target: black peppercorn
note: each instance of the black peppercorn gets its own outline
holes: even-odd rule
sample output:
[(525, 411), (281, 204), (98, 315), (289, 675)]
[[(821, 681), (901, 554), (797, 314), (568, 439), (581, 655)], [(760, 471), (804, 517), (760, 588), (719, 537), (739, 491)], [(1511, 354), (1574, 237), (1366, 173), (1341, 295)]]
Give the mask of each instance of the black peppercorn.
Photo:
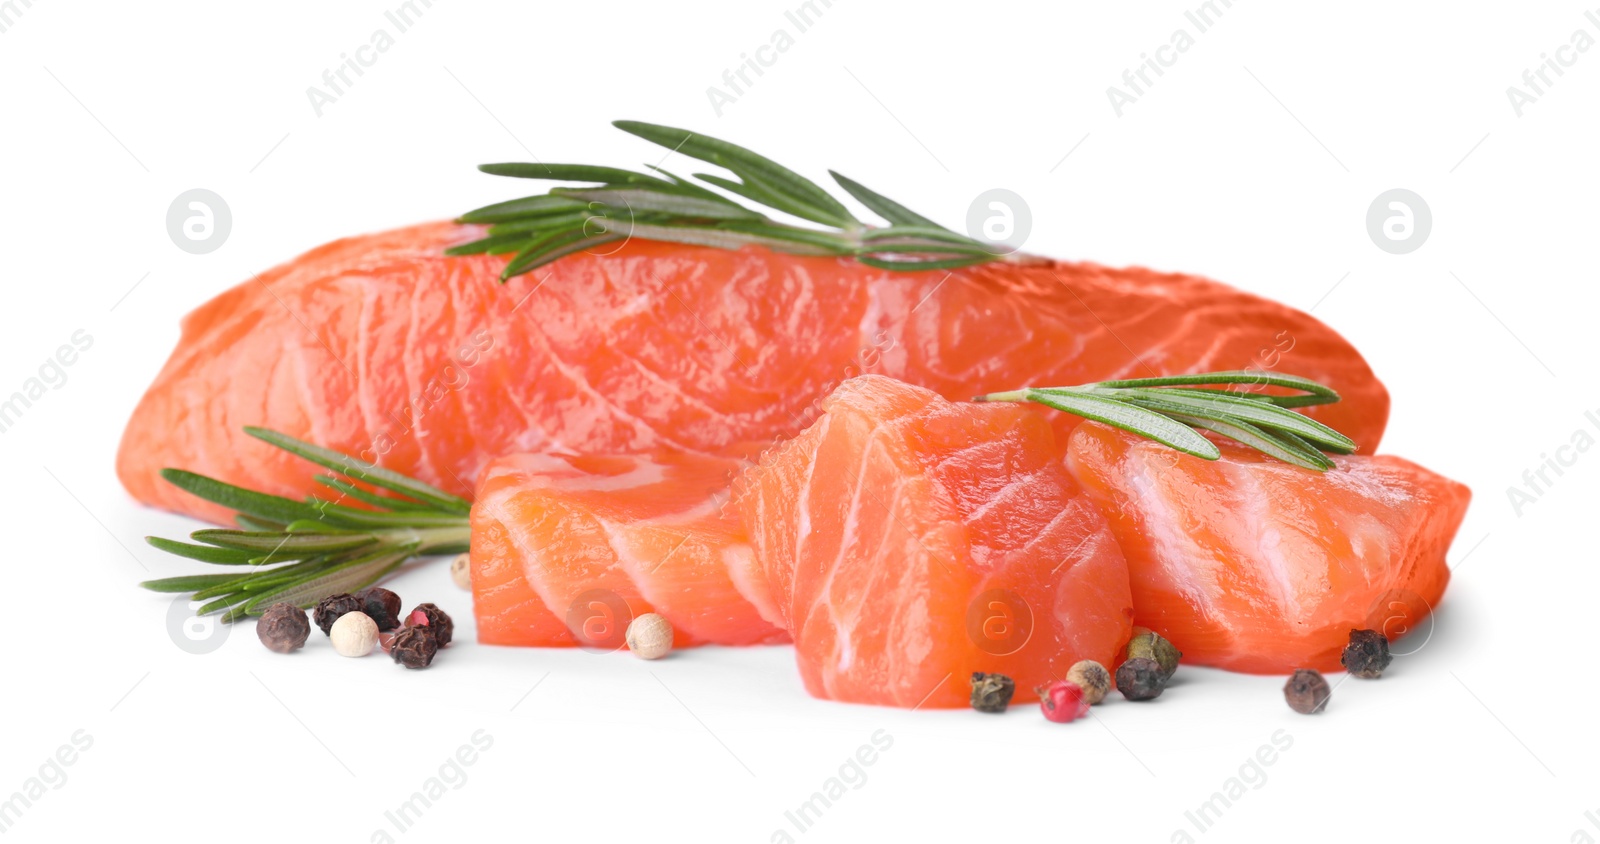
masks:
[(1169, 675), (1156, 659), (1144, 657), (1134, 657), (1123, 662), (1116, 671), (1116, 686), (1126, 699), (1133, 701), (1153, 700), (1163, 692)]
[(259, 639), (268, 649), (280, 653), (289, 653), (303, 646), (309, 636), (310, 626), (304, 610), (288, 602), (279, 602), (269, 606), (257, 624), (256, 631)]
[(981, 712), (996, 713), (1005, 712), (1014, 694), (1015, 686), (1013, 679), (1005, 675), (974, 672), (970, 679), (971, 688), (970, 703), (973, 709)]
[(453, 637), (453, 622), (448, 614), (432, 603), (424, 603), (417, 606), (407, 617), (407, 623), (411, 626), (421, 626), (414, 620), (417, 613), (422, 613), (426, 620), (425, 628), (437, 640), (437, 644), (442, 647), (449, 644)]
[(363, 603), (354, 596), (347, 593), (341, 593), (323, 598), (316, 606), (313, 615), (316, 625), (327, 635), (331, 635), (330, 631), (333, 624), (340, 617), (349, 612), (363, 611)]
[(1368, 629), (1359, 630), (1351, 629), (1349, 638), (1349, 642), (1341, 657), (1341, 663), (1351, 675), (1366, 679), (1375, 679), (1380, 677), (1392, 660), (1386, 637), (1379, 631)]
[(427, 668), (431, 663), (439, 647), (439, 643), (433, 634), (427, 631), (427, 627), (413, 626), (404, 626), (394, 635), (389, 645), (389, 652), (394, 661), (409, 669), (418, 669)]
[(363, 611), (374, 620), (380, 631), (392, 630), (400, 625), (401, 598), (394, 592), (381, 587), (369, 587), (358, 592), (353, 596), (363, 603)]
[(1315, 714), (1323, 711), (1331, 695), (1331, 690), (1327, 682), (1318, 671), (1307, 669), (1298, 669), (1284, 686), (1284, 694), (1290, 708), (1301, 714)]

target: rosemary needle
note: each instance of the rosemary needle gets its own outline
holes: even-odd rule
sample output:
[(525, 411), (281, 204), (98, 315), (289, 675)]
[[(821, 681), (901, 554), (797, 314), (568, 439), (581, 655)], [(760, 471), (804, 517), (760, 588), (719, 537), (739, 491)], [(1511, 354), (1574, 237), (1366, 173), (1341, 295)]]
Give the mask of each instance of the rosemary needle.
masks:
[[(1338, 402), (1339, 394), (1320, 383), (1299, 376), (1255, 371), (1236, 370), (1187, 375), (1097, 382), (1073, 387), (1026, 388), (975, 397), (975, 401), (1032, 402), (1124, 430), (1197, 457), (1216, 461), (1221, 453), (1216, 444), (1199, 433), (1204, 430), (1228, 438), (1282, 461), (1317, 471), (1325, 471), (1335, 466), (1325, 453), (1348, 454), (1356, 450), (1356, 442), (1331, 428), (1289, 408)], [(1289, 395), (1271, 395), (1238, 389), (1207, 389), (1215, 387), (1270, 386), (1296, 391)]]

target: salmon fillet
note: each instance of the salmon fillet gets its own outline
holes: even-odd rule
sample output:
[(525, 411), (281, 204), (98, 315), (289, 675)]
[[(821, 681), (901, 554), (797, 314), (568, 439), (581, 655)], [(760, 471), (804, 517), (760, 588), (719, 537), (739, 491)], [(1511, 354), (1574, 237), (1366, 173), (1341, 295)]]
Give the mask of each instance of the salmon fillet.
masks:
[(789, 641), (776, 621), (764, 579), (758, 577), (750, 546), (736, 515), (724, 507), (729, 479), (740, 466), (739, 461), (682, 454), (654, 456), (567, 456), (518, 454), (496, 460), (486, 469), (472, 510), (471, 575), (480, 642), (491, 644), (533, 646), (583, 646), (597, 650), (619, 650), (629, 620), (647, 612), (661, 613), (673, 626), (677, 648), (709, 643), (732, 645), (765, 644)]
[(823, 402), (823, 417), (796, 438), (771, 451), (736, 481), (734, 496), (784, 624), (792, 635), (805, 688), (820, 698), (905, 707), (956, 707), (968, 705), (968, 679), (974, 671), (1006, 673), (1016, 681), (1017, 700), (1033, 700), (1035, 686), (1060, 677), (1080, 658), (1114, 665), (1114, 656), (1130, 637), (1133, 612), (1125, 562), (1103, 518), (1063, 468), (1061, 448), (1043, 410), (1028, 406), (946, 402), (931, 391), (870, 374), (847, 381)]
[(241, 432), (255, 424), (365, 458), (465, 496), (491, 459), (518, 452), (726, 454), (796, 435), (815, 418), (815, 403), (846, 377), (863, 373), (886, 374), (954, 398), (1029, 385), (1066, 385), (1118, 377), (1269, 365), (1328, 383), (1346, 399), (1309, 412), (1374, 449), (1388, 416), (1388, 394), (1358, 353), (1339, 335), (1306, 314), (1198, 277), (1069, 263), (991, 264), (951, 271), (893, 273), (843, 259), (781, 255), (754, 246), (735, 251), (635, 240), (604, 254), (572, 255), (503, 286), (496, 281), (504, 260), (493, 256), (445, 257), (444, 248), (480, 237), (482, 229), (437, 223), (333, 242), (250, 279), (189, 314), (177, 348), (132, 415), (119, 449), (117, 469), (124, 486), (140, 502), (221, 522), (230, 514), (162, 483), (159, 470), (176, 466), (265, 492), (298, 497), (317, 489), (308, 465)]
[(1096, 423), (1082, 423), (1071, 436), (1067, 466), (1106, 515), (1128, 562), (1137, 623), (1165, 635), (1184, 653), (1183, 662), (1254, 673), (1289, 673), (1296, 669), (1340, 670), (1340, 655), (1352, 628), (1377, 629), (1392, 637), (1420, 624), (1438, 603), (1450, 578), (1445, 556), (1470, 500), (1469, 488), (1395, 456), (1335, 456), (1336, 469), (1323, 473), (1298, 468), (1226, 442), (1220, 461), (1204, 461)]

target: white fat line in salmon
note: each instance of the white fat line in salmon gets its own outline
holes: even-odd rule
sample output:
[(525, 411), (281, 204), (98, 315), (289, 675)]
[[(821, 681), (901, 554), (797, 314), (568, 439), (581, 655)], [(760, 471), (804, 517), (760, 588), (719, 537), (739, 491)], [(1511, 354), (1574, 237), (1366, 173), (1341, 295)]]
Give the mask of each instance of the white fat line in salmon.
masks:
[[(467, 769), (479, 762), (480, 754), (494, 747), (494, 737), (485, 729), (480, 728), (471, 734), (469, 742), (461, 744), (438, 765), (436, 771), (425, 779), (419, 788), (395, 808), (383, 812), (384, 818), (397, 834), (404, 834), (417, 824), (423, 814), (450, 791), (462, 788), (468, 781)], [(368, 839), (375, 844), (392, 844), (398, 839), (385, 828), (381, 827), (372, 831)]]
[[(862, 788), (868, 780), (867, 768), (879, 762), (881, 754), (892, 748), (895, 738), (885, 729), (879, 729), (870, 736), (870, 743), (861, 744), (838, 768), (837, 773), (825, 779), (820, 788), (795, 808), (784, 812), (784, 817), (797, 833), (803, 834), (816, 824), (827, 810), (850, 791)], [(781, 827), (772, 831), (769, 840), (773, 844), (793, 844), (798, 840), (786, 829)]]
[(481, 329), (470, 336), (469, 342), (456, 349), (451, 359), (425, 380), (421, 389), (414, 395), (409, 397), (405, 407), (382, 411), (382, 419), (388, 425), (374, 436), (370, 447), (360, 453), (360, 458), (370, 463), (378, 463), (378, 458), (386, 454), (425, 417), (427, 413), (449, 394), (463, 388), (470, 380), (469, 370), (481, 362), (485, 354), (495, 347), (495, 337), (486, 329)]
[[(1278, 762), (1281, 755), (1294, 746), (1294, 737), (1283, 728), (1272, 733), (1269, 743), (1263, 743), (1239, 765), (1236, 773), (1225, 780), (1219, 789), (1197, 807), (1184, 812), (1184, 817), (1197, 833), (1204, 834), (1215, 826), (1225, 812), (1252, 790), (1260, 790), (1268, 781), (1267, 769)], [(1174, 844), (1193, 844), (1198, 840), (1186, 829), (1181, 827), (1173, 830), (1169, 839)]]
[[(1180, 27), (1170, 34), (1168, 42), (1155, 49), (1153, 54), (1141, 52), (1139, 63), (1132, 68), (1124, 69), (1121, 80), (1123, 88), (1116, 85), (1108, 86), (1106, 93), (1109, 103), (1118, 118), (1123, 117), (1124, 109), (1144, 96), (1160, 77), (1197, 43), (1196, 36), (1185, 27)], [(1232, 0), (1206, 0), (1195, 8), (1184, 12), (1185, 19), (1199, 35), (1208, 32), (1233, 5)]]

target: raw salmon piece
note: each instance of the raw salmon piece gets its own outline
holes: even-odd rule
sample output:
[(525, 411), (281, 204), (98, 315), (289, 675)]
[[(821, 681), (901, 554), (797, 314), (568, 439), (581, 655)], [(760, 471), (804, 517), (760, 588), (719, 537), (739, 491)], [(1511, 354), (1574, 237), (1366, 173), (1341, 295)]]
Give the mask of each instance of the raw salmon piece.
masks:
[(1068, 460), (1070, 471), (1099, 504), (1127, 557), (1138, 624), (1165, 635), (1184, 653), (1183, 662), (1255, 673), (1289, 673), (1296, 669), (1340, 670), (1339, 657), (1352, 628), (1375, 628), (1393, 636), (1419, 624), (1439, 602), (1449, 578), (1445, 555), (1469, 504), (1469, 488), (1394, 456), (1334, 457), (1336, 468), (1323, 474), (1297, 468), (1236, 445), (1222, 444), (1223, 458), (1211, 463), (1098, 424), (1084, 423), (1071, 435)]
[(1124, 560), (1103, 519), (1061, 466), (1062, 450), (1042, 409), (1024, 406), (946, 402), (931, 391), (871, 374), (847, 381), (825, 400), (820, 421), (768, 454), (735, 482), (735, 498), (785, 623), (793, 637), (804, 685), (814, 697), (905, 707), (958, 707), (968, 705), (970, 675), (977, 671), (1004, 673), (1015, 679), (1018, 701), (1035, 699), (1034, 686), (1062, 677), (1075, 661), (1092, 658), (1110, 666), (1131, 633), (1132, 606)]
[(647, 612), (659, 612), (674, 625), (676, 647), (710, 643), (740, 645), (785, 642), (787, 637), (757, 606), (773, 607), (764, 580), (753, 578), (752, 552), (736, 516), (725, 509), (727, 485), (741, 464), (735, 460), (668, 454), (655, 457), (520, 455), (495, 460), (485, 471), (472, 512), (472, 581), (480, 641), (492, 644), (539, 646), (583, 645), (604, 650), (620, 648), (628, 620)]
[(547, 609), (542, 599), (532, 588), (524, 571), (524, 556), (517, 543), (521, 538), (512, 515), (511, 503), (524, 484), (524, 475), (514, 471), (496, 471), (492, 466), (479, 486), (471, 514), (471, 582), (479, 642), (486, 644), (530, 646), (568, 646), (577, 644), (562, 619)]
[[(261, 491), (296, 497), (320, 490), (311, 466), (242, 433), (255, 424), (368, 459), (465, 496), (488, 461), (517, 452), (646, 453), (662, 450), (724, 455), (734, 443), (791, 438), (815, 418), (814, 404), (847, 376), (867, 372), (889, 375), (954, 398), (1031, 385), (1067, 385), (1115, 377), (1268, 366), (1318, 379), (1342, 392), (1346, 401), (1310, 411), (1372, 450), (1388, 414), (1388, 395), (1358, 353), (1338, 335), (1305, 313), (1193, 276), (1045, 261), (1031, 265), (1000, 263), (950, 271), (894, 273), (838, 258), (788, 256), (753, 247), (735, 251), (643, 241), (567, 257), (502, 286), (500, 256), (445, 257), (445, 247), (480, 237), (482, 229), (438, 223), (338, 241), (244, 282), (188, 315), (178, 347), (133, 414), (118, 454), (118, 475), (135, 499), (218, 521), (230, 515), (162, 482), (159, 470), (176, 466)], [(1053, 422), (1064, 437), (1072, 422), (1064, 417)]]

